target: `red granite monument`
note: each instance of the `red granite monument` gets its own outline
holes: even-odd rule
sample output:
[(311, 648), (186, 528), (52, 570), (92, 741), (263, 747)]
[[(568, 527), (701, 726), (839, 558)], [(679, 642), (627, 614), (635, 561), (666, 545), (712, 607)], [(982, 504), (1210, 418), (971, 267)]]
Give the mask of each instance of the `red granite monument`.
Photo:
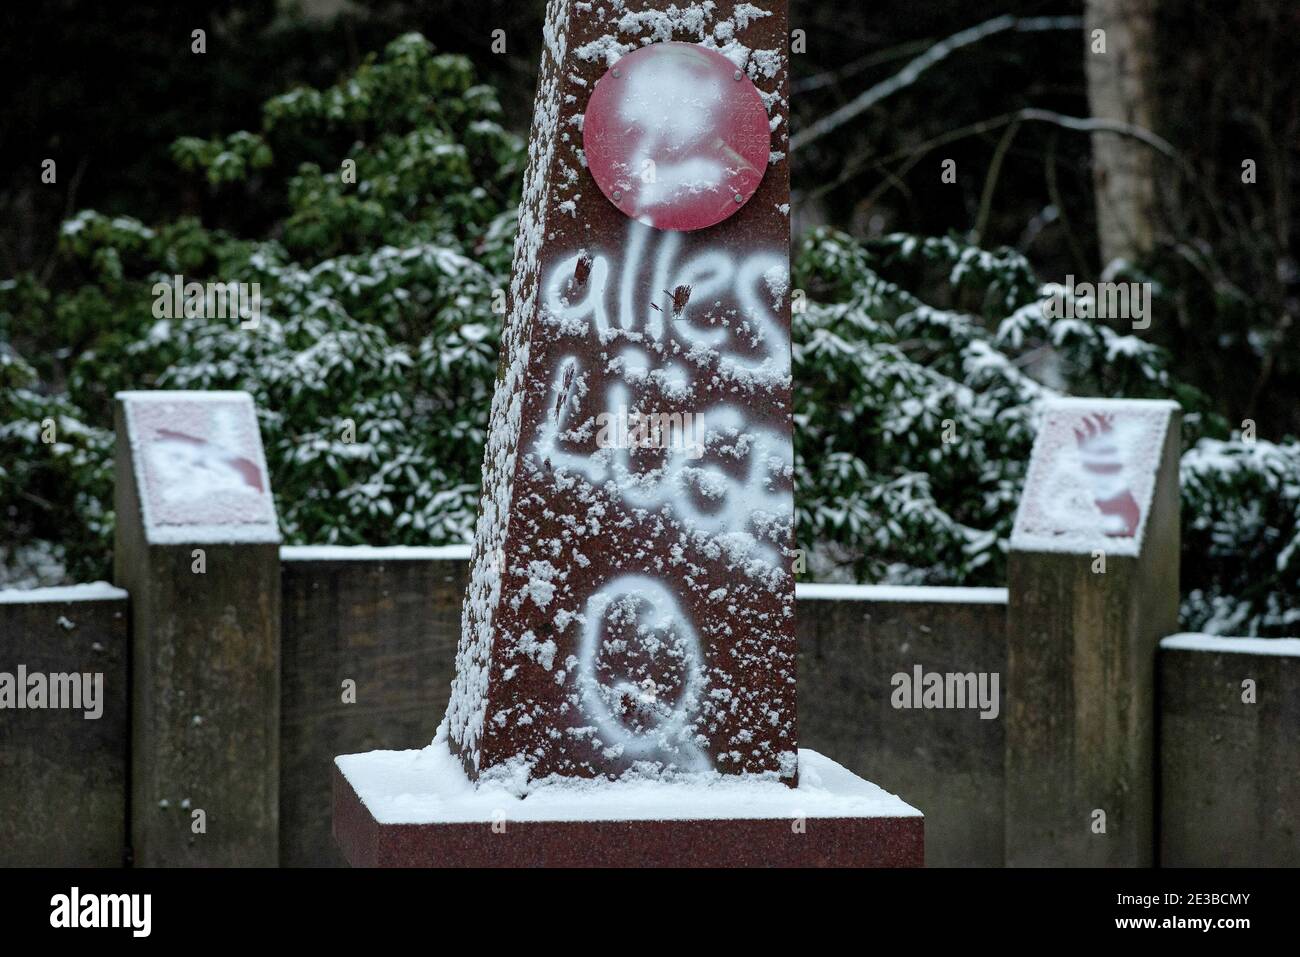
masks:
[(368, 864), (920, 864), (923, 818), (905, 803), (796, 744), (790, 319), (787, 30), (785, 2), (672, 5), (641, 0), (607, 6), (552, 0), (547, 10), (546, 38), (484, 472), (483, 494), (450, 707), (436, 742), (420, 752), (375, 752), (338, 759), (335, 831), (351, 861)]

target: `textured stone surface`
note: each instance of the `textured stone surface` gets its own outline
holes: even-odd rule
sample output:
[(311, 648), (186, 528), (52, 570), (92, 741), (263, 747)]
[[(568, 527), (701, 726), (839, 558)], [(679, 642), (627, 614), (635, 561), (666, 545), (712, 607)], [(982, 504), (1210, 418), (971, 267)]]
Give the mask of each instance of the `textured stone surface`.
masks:
[[(415, 748), (431, 741), (449, 696), (460, 615), (468, 571), (466, 561), (356, 559), (283, 562), (280, 832), (280, 861), (283, 866), (325, 866), (345, 863), (330, 835), (330, 776), (335, 754), (381, 748)], [(344, 703), (342, 684), (349, 679), (356, 683), (356, 703)]]
[[(1172, 867), (1300, 867), (1300, 701), (1300, 655), (1162, 649), (1160, 653), (1161, 720), (1161, 865)], [(1246, 680), (1254, 682), (1254, 704), (1243, 701)]]
[(15, 674), (18, 664), (46, 674), (103, 673), (101, 717), (87, 721), (82, 710), (0, 710), (0, 866), (116, 867), (122, 865), (126, 848), (127, 676), (128, 604), (125, 598), (100, 600), (0, 602), (0, 672)]
[[(680, 773), (774, 772), (793, 783), (796, 773), (794, 596), (790, 564), (793, 520), (788, 271), (787, 30), (784, 3), (720, 3), (682, 10), (665, 2), (635, 2), (615, 8), (551, 0), (502, 351), (502, 373), (493, 403), (484, 474), (484, 492), (449, 717), (452, 743), (471, 775), (523, 765), (534, 775), (619, 775), (637, 762)], [(774, 126), (772, 161), (752, 198), (733, 216), (713, 227), (688, 233), (657, 230), (629, 218), (602, 195), (583, 164), (581, 119), (595, 82), (624, 54), (649, 42), (669, 39), (716, 46), (749, 75), (763, 96)], [(620, 427), (628, 414), (667, 416), (660, 448), (641, 447), (634, 427)]]

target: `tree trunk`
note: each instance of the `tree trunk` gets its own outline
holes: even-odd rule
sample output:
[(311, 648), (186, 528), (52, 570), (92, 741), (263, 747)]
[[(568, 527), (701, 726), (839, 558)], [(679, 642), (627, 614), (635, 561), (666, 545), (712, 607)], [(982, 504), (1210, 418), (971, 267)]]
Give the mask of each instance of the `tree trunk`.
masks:
[[(1157, 0), (1085, 0), (1086, 71), (1090, 109), (1095, 118), (1115, 120), (1147, 129), (1153, 128), (1154, 100), (1152, 34)], [(1155, 158), (1149, 146), (1133, 138), (1110, 132), (1092, 133), (1093, 167), (1100, 248), (1103, 267), (1118, 259), (1132, 261), (1149, 252), (1153, 246), (1155, 206)], [(1099, 52), (1098, 30), (1104, 30), (1104, 52)]]

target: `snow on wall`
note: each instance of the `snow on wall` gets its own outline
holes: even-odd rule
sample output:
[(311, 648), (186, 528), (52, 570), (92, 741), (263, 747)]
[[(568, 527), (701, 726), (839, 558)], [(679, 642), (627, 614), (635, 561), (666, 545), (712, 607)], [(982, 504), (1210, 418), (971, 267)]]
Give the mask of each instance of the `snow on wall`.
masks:
[(426, 546), (367, 546), (311, 545), (307, 546), (282, 546), (280, 550), (281, 561), (392, 561), (425, 560), (464, 561), (472, 558), (472, 545)]
[(1135, 556), (1140, 553), (1168, 428), (1177, 403), (1159, 400), (1061, 398), (1043, 402), (1040, 425), (1010, 543), (1015, 550), (1090, 554), (1097, 550), (1112, 555)]
[(0, 604), (55, 603), (87, 601), (123, 600), (128, 597), (128, 591), (101, 581), (92, 583), (24, 589), (12, 589), (0, 590)]
[(913, 603), (937, 603), (1008, 604), (1008, 592), (1007, 588), (985, 587), (862, 585), (827, 583), (798, 583), (796, 587), (796, 597), (800, 600), (821, 600)]
[(1183, 633), (1163, 638), (1160, 643), (1161, 649), (1218, 653), (1227, 653), (1300, 657), (1300, 638), (1261, 638), (1227, 637), (1190, 633)]
[(154, 544), (279, 542), (279, 530), (252, 397), (243, 392), (124, 391), (116, 394), (123, 403), (146, 539)]

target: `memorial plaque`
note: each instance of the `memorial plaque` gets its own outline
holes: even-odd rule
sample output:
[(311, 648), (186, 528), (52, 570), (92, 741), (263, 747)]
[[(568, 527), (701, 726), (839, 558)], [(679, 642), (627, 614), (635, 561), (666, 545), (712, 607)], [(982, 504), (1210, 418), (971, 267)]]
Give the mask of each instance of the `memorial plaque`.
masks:
[(607, 5), (551, 0), (497, 386), (492, 403), (482, 496), (448, 714), (428, 748), (338, 757), (334, 782), (334, 835), (348, 860), (356, 866), (920, 866), (925, 824), (920, 812), (820, 755), (796, 747), (790, 324), (785, 2), (711, 3), (682, 7), (654, 0)]
[(279, 534), (254, 407), (250, 395), (237, 392), (121, 392), (129, 438), (137, 468), (138, 492), (146, 538), (152, 543), (251, 541), (279, 541)]
[(785, 5), (720, 3), (682, 8), (653, 2), (604, 7), (556, 1), (548, 6), (546, 39), (484, 475), (484, 489), (448, 721), (449, 741), (471, 778), (491, 773), (523, 780), (552, 776), (759, 774), (794, 783), (796, 768), (788, 170), (783, 151), (788, 123)]
[(604, 195), (626, 214), (659, 229), (692, 230), (711, 226), (734, 214), (752, 195), (762, 179), (770, 158), (771, 138), (768, 113), (754, 83), (725, 55), (698, 44), (672, 42), (651, 44), (624, 56), (597, 81), (583, 120), (583, 145), (590, 172)]
[(1178, 405), (1172, 402), (1143, 400), (1062, 399), (1047, 403), (1029, 466), (1024, 493), (1013, 531), (1012, 547), (1022, 550), (1089, 553), (1098, 549), (1113, 554), (1136, 555), (1141, 545), (1169, 422)]

